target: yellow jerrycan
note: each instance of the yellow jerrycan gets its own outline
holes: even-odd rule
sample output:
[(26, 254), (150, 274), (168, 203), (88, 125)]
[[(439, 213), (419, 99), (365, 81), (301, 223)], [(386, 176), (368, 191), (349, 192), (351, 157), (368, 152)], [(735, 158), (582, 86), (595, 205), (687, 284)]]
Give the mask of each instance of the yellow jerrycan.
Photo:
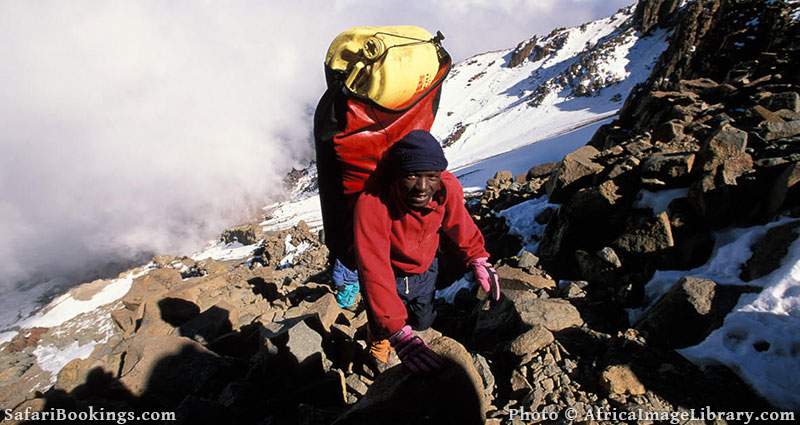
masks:
[(348, 90), (358, 96), (367, 98), (385, 108), (392, 110), (401, 109), (433, 84), (440, 66), (438, 43), (443, 37), (438, 33), (436, 39), (425, 29), (415, 26), (365, 26), (352, 28), (339, 34), (332, 42), (326, 54), (325, 65), (332, 70), (344, 76), (344, 84)]

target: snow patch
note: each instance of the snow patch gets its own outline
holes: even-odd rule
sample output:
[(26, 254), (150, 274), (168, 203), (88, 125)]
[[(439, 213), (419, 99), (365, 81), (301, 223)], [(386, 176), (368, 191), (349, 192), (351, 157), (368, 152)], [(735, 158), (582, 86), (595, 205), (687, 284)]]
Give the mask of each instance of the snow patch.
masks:
[(265, 231), (277, 231), (282, 230), (296, 226), (301, 220), (305, 222), (311, 230), (317, 230), (322, 228), (322, 218), (319, 195), (316, 195), (294, 201), (270, 205), (263, 209), (270, 211), (270, 218), (260, 223)]
[(69, 293), (64, 294), (54, 300), (35, 315), (18, 323), (20, 328), (45, 327), (52, 327), (57, 326), (83, 313), (89, 312), (122, 298), (129, 290), (132, 284), (133, 280), (147, 273), (149, 269), (133, 273), (129, 273), (123, 277), (113, 280), (100, 291), (88, 300), (77, 300)]
[(18, 333), (17, 331), (8, 331), (10, 332), (6, 332), (0, 333), (0, 344), (3, 344), (12, 340)]
[(781, 267), (770, 274), (749, 282), (743, 282), (739, 277), (742, 265), (752, 256), (751, 246), (770, 229), (795, 220), (783, 218), (766, 225), (732, 229), (717, 233), (714, 251), (710, 260), (704, 265), (689, 271), (657, 271), (645, 288), (647, 307), (629, 310), (629, 318), (633, 323), (684, 275), (711, 279), (719, 284), (732, 285), (749, 285), (763, 288), (759, 294), (745, 294), (740, 297), (738, 305), (726, 317), (722, 326), (710, 334), (706, 340), (695, 346), (677, 350), (683, 355), (697, 364), (724, 364), (736, 371), (743, 379), (772, 403), (783, 408), (800, 409), (800, 238), (793, 243)]
[(89, 357), (94, 349), (98, 342), (91, 342), (83, 345), (79, 345), (78, 341), (74, 341), (66, 347), (58, 347), (51, 345), (40, 345), (36, 347), (33, 352), (41, 369), (51, 373), (51, 385), (56, 382), (58, 374), (65, 365), (76, 358), (85, 359)]
[(221, 261), (236, 260), (246, 258), (252, 255), (254, 251), (258, 248), (258, 244), (244, 245), (238, 242), (228, 243), (229, 244), (219, 241), (209, 242), (209, 246), (205, 250), (191, 255), (191, 258), (196, 261), (207, 259), (219, 260)]
[(537, 250), (546, 226), (546, 224), (540, 224), (533, 219), (543, 211), (548, 208), (553, 208), (557, 209), (557, 205), (549, 203), (546, 195), (538, 198), (522, 202), (498, 213), (497, 216), (505, 218), (509, 228), (509, 233), (516, 236), (520, 237), (523, 242), (523, 248), (534, 254)]
[(296, 245), (292, 244), (292, 234), (287, 234), (284, 243), (284, 252), (285, 256), (281, 259), (278, 265), (278, 268), (285, 268), (293, 266), (297, 257), (299, 256), (311, 247), (311, 244), (307, 241), (303, 241)]
[(453, 304), (456, 296), (462, 289), (471, 290), (476, 287), (477, 283), (472, 272), (468, 272), (460, 279), (453, 283), (449, 286), (435, 291), (435, 298), (443, 301), (448, 304)]
[(667, 208), (673, 200), (688, 197), (688, 188), (679, 188), (677, 189), (663, 190), (661, 191), (653, 192), (646, 190), (642, 190), (637, 194), (634, 206), (636, 208), (650, 208), (654, 214), (658, 214), (667, 210)]

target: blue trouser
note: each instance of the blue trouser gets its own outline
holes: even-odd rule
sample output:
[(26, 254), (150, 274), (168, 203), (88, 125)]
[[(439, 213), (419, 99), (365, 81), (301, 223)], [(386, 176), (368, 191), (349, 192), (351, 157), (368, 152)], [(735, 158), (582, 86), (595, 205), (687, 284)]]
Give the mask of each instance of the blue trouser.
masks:
[(398, 294), (405, 305), (408, 313), (408, 323), (414, 330), (424, 330), (429, 328), (432, 324), (436, 316), (434, 308), (434, 295), (436, 287), (436, 282), (438, 274), (438, 259), (434, 258), (434, 261), (427, 271), (417, 275), (398, 276), (396, 280), (397, 290)]

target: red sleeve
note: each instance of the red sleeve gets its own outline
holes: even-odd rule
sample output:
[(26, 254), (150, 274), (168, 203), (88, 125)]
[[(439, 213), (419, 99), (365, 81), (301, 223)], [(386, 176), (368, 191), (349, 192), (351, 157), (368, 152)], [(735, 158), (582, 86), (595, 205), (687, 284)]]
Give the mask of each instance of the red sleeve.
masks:
[(442, 174), (442, 180), (447, 191), (446, 208), (442, 228), (447, 236), (455, 243), (461, 253), (466, 264), (477, 258), (490, 257), (486, 249), (483, 236), (464, 205), (463, 189), (455, 176), (445, 170)]
[(359, 272), (359, 279), (364, 288), (368, 307), (375, 320), (378, 334), (384, 336), (392, 335), (398, 331), (406, 324), (407, 312), (405, 307), (397, 293), (395, 277), (390, 260), (391, 245), (390, 241), (391, 223), (387, 206), (375, 195), (367, 193), (362, 193), (356, 202), (354, 218), (354, 227), (355, 249)]

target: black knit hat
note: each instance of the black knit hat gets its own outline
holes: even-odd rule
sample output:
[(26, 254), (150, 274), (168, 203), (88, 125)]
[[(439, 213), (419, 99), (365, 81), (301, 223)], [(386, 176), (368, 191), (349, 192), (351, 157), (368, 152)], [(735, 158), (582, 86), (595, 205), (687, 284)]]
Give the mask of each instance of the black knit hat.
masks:
[(400, 175), (414, 172), (425, 171), (441, 171), (446, 170), (448, 164), (441, 146), (435, 137), (428, 132), (423, 130), (413, 130), (393, 145), (387, 154), (387, 161), (395, 175)]

